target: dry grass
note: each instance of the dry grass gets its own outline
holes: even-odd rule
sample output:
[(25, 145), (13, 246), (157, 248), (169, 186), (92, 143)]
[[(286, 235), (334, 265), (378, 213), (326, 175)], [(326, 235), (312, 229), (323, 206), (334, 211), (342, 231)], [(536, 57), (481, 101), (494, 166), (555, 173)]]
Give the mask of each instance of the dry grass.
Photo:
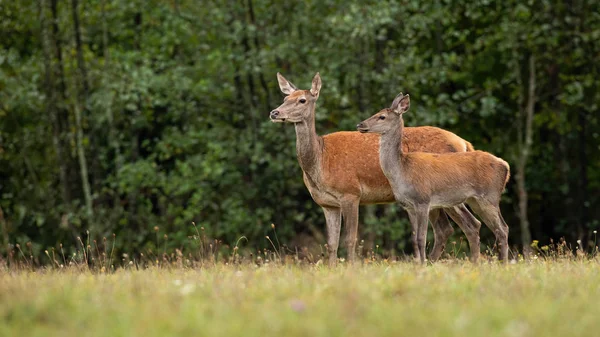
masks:
[(388, 263), (384, 261), (330, 269), (320, 265), (305, 265), (245, 264), (236, 266), (219, 264), (205, 268), (124, 268), (112, 273), (93, 272), (80, 268), (46, 269), (13, 271), (6, 269), (0, 271), (0, 336), (161, 336), (174, 335), (197, 336), (343, 336), (421, 335), (433, 336), (597, 336), (600, 329), (600, 260), (593, 258), (573, 259), (542, 259), (505, 265), (485, 262), (478, 267), (455, 259), (423, 267), (410, 262)]

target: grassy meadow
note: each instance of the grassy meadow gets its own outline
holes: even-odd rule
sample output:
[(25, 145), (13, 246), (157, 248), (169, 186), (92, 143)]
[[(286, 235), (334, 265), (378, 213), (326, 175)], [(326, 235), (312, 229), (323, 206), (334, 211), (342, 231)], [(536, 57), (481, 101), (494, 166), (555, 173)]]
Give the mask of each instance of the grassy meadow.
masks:
[(565, 336), (597, 336), (600, 332), (600, 260), (597, 256), (577, 259), (542, 258), (510, 263), (506, 265), (485, 261), (477, 266), (455, 258), (424, 266), (411, 262), (365, 262), (350, 266), (343, 263), (332, 269), (320, 264), (244, 264), (238, 265), (216, 264), (202, 268), (162, 267), (136, 268), (130, 265), (110, 273), (88, 270), (76, 267), (14, 271), (6, 268), (0, 272), (0, 336), (265, 336), (270, 335), (293, 336)]

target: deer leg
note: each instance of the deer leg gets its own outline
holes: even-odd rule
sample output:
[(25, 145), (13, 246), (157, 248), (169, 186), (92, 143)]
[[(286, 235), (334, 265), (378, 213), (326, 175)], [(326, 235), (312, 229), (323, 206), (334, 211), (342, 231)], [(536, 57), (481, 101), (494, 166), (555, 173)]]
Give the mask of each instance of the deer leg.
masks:
[(346, 233), (345, 240), (345, 244), (347, 251), (348, 262), (354, 262), (356, 254), (356, 246), (358, 230), (359, 206), (359, 198), (351, 198), (343, 201), (341, 207), (341, 211)]
[(415, 214), (411, 215), (411, 211), (407, 210), (408, 215), (410, 224), (411, 226), (411, 242), (412, 240), (414, 258), (416, 262), (420, 261), (420, 254), (418, 244), (417, 231), (418, 233), (418, 224), (416, 218), (414, 218)]
[(445, 213), (443, 213), (441, 209), (432, 209), (429, 214), (429, 219), (432, 224), (434, 236), (434, 245), (431, 253), (430, 254), (430, 260), (434, 261), (438, 260), (444, 251), (447, 240), (454, 231), (454, 230), (447, 217)]
[(429, 207), (427, 206), (421, 206), (417, 212), (418, 224), (418, 230), (417, 234), (418, 238), (418, 247), (419, 245), (421, 263), (425, 263), (426, 259), (426, 244), (428, 223)]
[(478, 261), (480, 253), (480, 238), (479, 236), (481, 224), (468, 210), (464, 204), (463, 204), (450, 208), (444, 208), (445, 212), (454, 220), (464, 233), (469, 244), (470, 250), (470, 258), (471, 262), (475, 263)]
[(425, 263), (426, 259), (426, 241), (428, 220), (429, 210), (429, 205), (419, 205), (414, 208), (408, 211), (410, 220), (413, 225), (413, 229), (415, 226), (417, 229), (416, 233), (417, 241), (418, 254), (421, 264)]
[(500, 223), (500, 227), (502, 228), (503, 233), (501, 237), (502, 241), (501, 242), (501, 247), (500, 257), (504, 262), (508, 262), (508, 240), (509, 228), (502, 216), (499, 206), (497, 206), (496, 209), (497, 213), (497, 217)]
[(500, 210), (499, 205), (491, 204), (487, 206), (490, 218), (496, 225), (497, 230), (496, 239), (498, 242), (499, 256), (499, 260), (500, 260), (506, 263), (508, 260), (508, 240), (509, 228), (502, 216)]
[(327, 238), (328, 262), (330, 267), (336, 266), (337, 258), (337, 252), (339, 244), (340, 233), (341, 227), (341, 215), (340, 208), (322, 207), (325, 215), (327, 231)]
[(498, 205), (482, 199), (478, 199), (467, 202), (474, 212), (482, 218), (484, 223), (491, 229), (495, 236), (499, 251), (499, 260), (507, 262), (508, 254), (508, 233), (509, 229), (502, 216)]

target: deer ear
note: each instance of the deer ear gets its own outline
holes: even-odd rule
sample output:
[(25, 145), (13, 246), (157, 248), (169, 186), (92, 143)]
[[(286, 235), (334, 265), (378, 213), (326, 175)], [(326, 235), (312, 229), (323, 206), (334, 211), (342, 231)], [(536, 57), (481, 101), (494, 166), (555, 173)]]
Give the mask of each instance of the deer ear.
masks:
[(394, 99), (390, 107), (391, 110), (396, 110), (397, 107), (400, 101), (404, 96), (402, 92), (400, 92)]
[(292, 83), (285, 79), (278, 71), (277, 76), (277, 77), (280, 89), (284, 94), (289, 95), (292, 93), (297, 90), (296, 86)]
[(314, 77), (312, 81), (312, 86), (310, 91), (313, 96), (317, 98), (318, 98), (320, 92), (321, 86), (321, 78), (319, 72), (317, 72)]
[(399, 99), (395, 106), (392, 107), (392, 110), (396, 113), (400, 115), (403, 114), (409, 110), (410, 104), (410, 98), (408, 94)]

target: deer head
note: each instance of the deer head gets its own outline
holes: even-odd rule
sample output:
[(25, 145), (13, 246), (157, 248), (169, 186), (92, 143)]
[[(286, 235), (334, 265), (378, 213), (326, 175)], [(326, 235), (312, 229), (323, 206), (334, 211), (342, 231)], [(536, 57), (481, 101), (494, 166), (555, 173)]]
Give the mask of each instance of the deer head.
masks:
[(300, 90), (296, 88), (296, 86), (283, 77), (280, 73), (277, 73), (278, 82), (282, 92), (287, 95), (284, 99), (284, 103), (270, 113), (270, 119), (274, 122), (300, 123), (309, 118), (314, 114), (314, 109), (315, 103), (318, 98), (321, 87), (321, 79), (319, 73), (317, 72), (312, 81), (312, 85), (310, 90)]
[(383, 109), (374, 115), (367, 119), (357, 125), (357, 130), (363, 133), (377, 133), (384, 134), (391, 130), (397, 129), (402, 121), (402, 115), (407, 112), (410, 106), (410, 99), (408, 94), (404, 96), (401, 92), (394, 100), (390, 108)]

